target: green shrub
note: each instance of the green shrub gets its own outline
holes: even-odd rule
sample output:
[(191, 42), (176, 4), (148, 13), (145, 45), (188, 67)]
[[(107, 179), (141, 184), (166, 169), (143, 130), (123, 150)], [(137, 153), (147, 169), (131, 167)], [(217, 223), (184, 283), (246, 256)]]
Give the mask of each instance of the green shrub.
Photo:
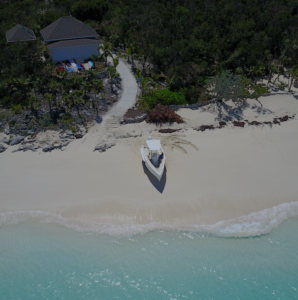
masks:
[(283, 91), (284, 91), (287, 86), (285, 83), (281, 83), (277, 85), (280, 90)]
[(69, 114), (66, 114), (66, 115), (62, 117), (62, 120), (66, 122), (67, 123), (69, 123), (73, 121), (73, 119), (71, 115), (72, 114), (67, 113)]
[(0, 121), (4, 120), (5, 118), (6, 120), (6, 114), (4, 112), (0, 112)]
[(162, 106), (177, 105), (182, 105), (187, 104), (187, 102), (185, 98), (185, 95), (181, 92), (173, 92), (167, 89), (162, 89), (164, 90), (159, 90), (152, 93), (146, 95), (142, 97), (140, 104), (140, 107), (145, 110), (150, 110), (154, 109), (157, 105), (157, 104), (161, 104)]
[(17, 105), (12, 107), (12, 112), (15, 114), (21, 114), (22, 113), (22, 109), (21, 105)]

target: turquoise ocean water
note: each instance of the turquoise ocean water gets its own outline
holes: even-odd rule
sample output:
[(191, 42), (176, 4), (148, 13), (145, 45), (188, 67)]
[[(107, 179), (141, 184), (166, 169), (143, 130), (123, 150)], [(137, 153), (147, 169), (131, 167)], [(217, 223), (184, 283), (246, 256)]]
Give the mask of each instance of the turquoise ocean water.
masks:
[(157, 230), (145, 233), (119, 237), (85, 232), (78, 232), (58, 224), (35, 221), (27, 221), (14, 225), (4, 225), (0, 227), (0, 300), (26, 299), (298, 299), (298, 218), (289, 218), (269, 233), (258, 237), (241, 238), (219, 237), (204, 233), (185, 231), (163, 231)]

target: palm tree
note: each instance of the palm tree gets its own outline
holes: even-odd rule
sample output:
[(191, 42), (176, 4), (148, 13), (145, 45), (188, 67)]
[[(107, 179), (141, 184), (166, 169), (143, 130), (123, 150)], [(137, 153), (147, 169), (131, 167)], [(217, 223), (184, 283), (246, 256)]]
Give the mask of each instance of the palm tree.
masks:
[(293, 68), (288, 70), (289, 75), (288, 84), (288, 92), (292, 91), (291, 90), (292, 85), (295, 79), (296, 81), (298, 78), (298, 69), (297, 67), (293, 67)]
[(274, 74), (278, 73), (278, 69), (274, 64), (270, 63), (268, 65), (268, 69), (269, 73), (267, 85), (268, 86), (271, 81), (271, 80), (273, 76), (273, 74)]
[(103, 80), (99, 80), (95, 79), (91, 81), (92, 90), (94, 94), (93, 99), (93, 103), (94, 103), (96, 95), (96, 93), (98, 93), (104, 89), (104, 87), (102, 81)]
[(116, 68), (118, 66), (119, 62), (119, 58), (116, 56), (117, 57), (112, 57), (114, 67)]
[(90, 90), (92, 85), (91, 84), (88, 80), (84, 80), (81, 84), (81, 85), (83, 89), (84, 94), (83, 97), (86, 101), (87, 97), (87, 94), (86, 96), (87, 91), (88, 91)]
[(154, 80), (150, 77), (145, 77), (147, 78), (142, 78), (141, 83), (141, 96), (143, 96), (143, 95), (148, 93), (151, 89), (151, 88), (155, 86)]
[(52, 110), (52, 102), (54, 99), (54, 95), (52, 94), (47, 93), (46, 92), (45, 97), (47, 99), (49, 106), (51, 112)]
[(102, 52), (99, 57), (100, 60), (104, 60), (105, 61), (105, 65), (107, 65), (107, 58), (109, 57), (113, 58), (113, 55), (111, 51), (112, 51), (112, 46), (109, 42), (105, 41), (104, 41), (103, 45), (100, 45), (98, 49), (100, 50), (98, 51), (102, 51)]
[(134, 46), (130, 45), (128, 49), (125, 51), (128, 58), (128, 62), (129, 62), (131, 58), (132, 65), (134, 65), (134, 59), (136, 55), (136, 52)]
[(72, 86), (76, 89), (79, 90), (82, 84), (83, 80), (81, 77), (73, 77), (71, 81)]
[(84, 72), (85, 78), (84, 77), (85, 81), (89, 81), (89, 82), (93, 80), (94, 79), (96, 75), (95, 74), (92, 70), (87, 70)]
[(275, 84), (276, 80), (280, 81), (279, 80), (279, 77), (282, 75), (284, 75), (285, 71), (283, 67), (281, 66), (279, 66), (277, 70), (277, 75), (278, 75), (274, 81)]

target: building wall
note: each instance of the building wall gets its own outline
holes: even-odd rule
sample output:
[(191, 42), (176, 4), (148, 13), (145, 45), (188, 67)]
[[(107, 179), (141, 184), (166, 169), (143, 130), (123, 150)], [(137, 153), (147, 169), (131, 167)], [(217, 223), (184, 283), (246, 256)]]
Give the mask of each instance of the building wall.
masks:
[(92, 54), (99, 55), (98, 49), (98, 45), (85, 45), (83, 46), (79, 46), (63, 48), (58, 48), (50, 49), (51, 55), (52, 58), (54, 62), (65, 60), (73, 58), (81, 60), (84, 59), (90, 58)]

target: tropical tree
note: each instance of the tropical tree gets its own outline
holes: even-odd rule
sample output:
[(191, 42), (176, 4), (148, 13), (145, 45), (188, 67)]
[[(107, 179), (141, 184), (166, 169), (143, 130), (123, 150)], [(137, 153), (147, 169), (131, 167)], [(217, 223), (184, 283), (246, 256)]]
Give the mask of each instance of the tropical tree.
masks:
[(52, 110), (52, 103), (54, 99), (54, 95), (49, 93), (46, 93), (45, 96), (46, 101), (47, 99), (49, 106), (51, 112)]
[(104, 44), (99, 46), (99, 50), (101, 53), (99, 57), (99, 61), (100, 60), (105, 62), (105, 65), (107, 65), (107, 61), (108, 57), (114, 58), (113, 57), (112, 50), (112, 46), (109, 42), (105, 41), (102, 43)]
[(207, 81), (207, 87), (212, 96), (217, 100), (230, 100), (230, 99), (234, 100), (238, 99), (242, 97), (244, 91), (242, 83), (243, 80), (241, 75), (234, 75), (225, 71), (218, 75), (216, 77), (212, 78)]
[(119, 62), (119, 58), (117, 57), (112, 57), (113, 62), (113, 66), (116, 68), (118, 66)]
[(76, 109), (78, 113), (79, 117), (81, 117), (80, 112), (80, 105), (82, 102), (82, 98), (83, 92), (81, 91), (77, 91), (73, 92), (69, 94), (69, 98), (68, 98), (71, 103), (72, 107), (76, 108)]
[(108, 66), (107, 69), (109, 76), (110, 80), (115, 77), (116, 77), (117, 71), (116, 73), (116, 68), (113, 66)]
[(277, 69), (277, 76), (275, 80), (274, 81), (275, 84), (276, 80), (279, 81), (279, 77), (282, 75), (284, 75), (285, 71), (283, 67), (282, 66), (278, 66)]
[(141, 81), (140, 86), (141, 84), (141, 96), (142, 96), (149, 93), (149, 92), (155, 85), (155, 84), (154, 80), (150, 77), (145, 77), (147, 78), (142, 78)]
[(293, 68), (288, 70), (289, 77), (288, 78), (288, 92), (290, 92), (293, 84), (295, 80), (296, 82), (298, 78), (298, 67), (293, 67)]
[(104, 88), (102, 80), (95, 79), (91, 81), (91, 87), (93, 94), (93, 105), (94, 107), (94, 103), (96, 96), (96, 94), (102, 91)]
[(134, 59), (136, 56), (136, 50), (134, 46), (132, 45), (130, 45), (129, 48), (126, 49), (125, 53), (128, 59), (128, 63), (130, 60), (134, 66)]
[(87, 91), (89, 91), (91, 89), (92, 85), (89, 80), (86, 80), (82, 81), (81, 85), (83, 89), (83, 97), (86, 101), (87, 97)]
[(273, 75), (278, 73), (278, 67), (275, 65), (271, 63), (269, 63), (267, 67), (268, 69), (268, 74), (269, 72), (268, 78), (267, 87), (271, 81), (271, 80), (273, 76)]

